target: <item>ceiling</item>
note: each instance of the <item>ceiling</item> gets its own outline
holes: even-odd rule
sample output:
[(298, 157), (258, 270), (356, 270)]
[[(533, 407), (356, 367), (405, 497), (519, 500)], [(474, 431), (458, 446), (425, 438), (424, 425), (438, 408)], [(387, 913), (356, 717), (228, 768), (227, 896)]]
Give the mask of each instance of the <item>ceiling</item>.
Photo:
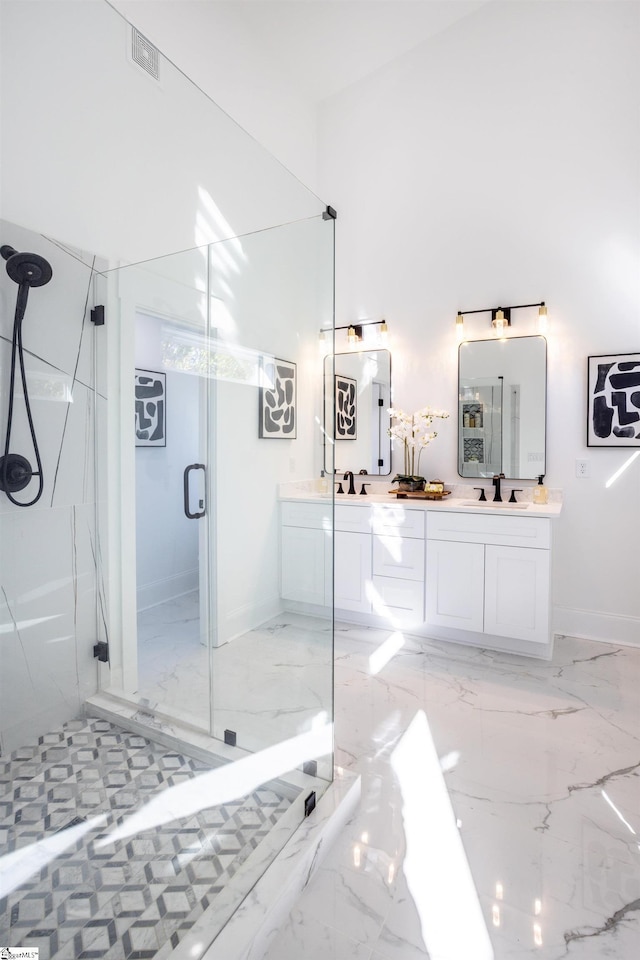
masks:
[(488, 0), (212, 0), (227, 7), (226, 13), (236, 18), (252, 39), (271, 55), (283, 74), (294, 82), (302, 95), (316, 102), (335, 94), (416, 46), (484, 5)]

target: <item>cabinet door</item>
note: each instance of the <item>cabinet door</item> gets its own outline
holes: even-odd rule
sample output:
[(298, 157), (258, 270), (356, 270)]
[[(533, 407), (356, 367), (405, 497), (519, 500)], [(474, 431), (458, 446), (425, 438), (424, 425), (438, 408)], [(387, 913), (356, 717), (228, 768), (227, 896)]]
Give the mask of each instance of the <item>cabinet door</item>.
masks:
[(484, 631), (483, 609), (484, 601), (484, 545), (480, 544), (448, 541), (428, 540), (427, 545), (426, 578), (426, 621), (430, 624), (478, 632)]
[(503, 546), (487, 545), (485, 560), (485, 631), (494, 635), (521, 639), (534, 642), (547, 643), (549, 639), (549, 591), (550, 553), (546, 550)]
[(372, 539), (370, 533), (355, 533), (335, 531), (334, 573), (334, 606), (339, 609), (370, 613), (372, 608), (369, 597), (372, 571), (371, 543)]
[(324, 530), (298, 527), (284, 526), (281, 529), (281, 596), (286, 599), (322, 605), (325, 603), (325, 542), (327, 538)]

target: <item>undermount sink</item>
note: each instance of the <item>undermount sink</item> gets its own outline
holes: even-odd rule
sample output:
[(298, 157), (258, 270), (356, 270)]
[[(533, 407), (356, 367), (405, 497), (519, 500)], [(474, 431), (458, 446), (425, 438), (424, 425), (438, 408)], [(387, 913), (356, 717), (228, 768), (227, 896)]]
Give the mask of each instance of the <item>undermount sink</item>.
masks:
[(476, 507), (481, 506), (483, 509), (487, 507), (499, 509), (505, 508), (514, 509), (527, 509), (529, 505), (528, 503), (521, 503), (486, 501), (475, 500), (473, 501), (466, 501), (460, 505), (465, 506)]

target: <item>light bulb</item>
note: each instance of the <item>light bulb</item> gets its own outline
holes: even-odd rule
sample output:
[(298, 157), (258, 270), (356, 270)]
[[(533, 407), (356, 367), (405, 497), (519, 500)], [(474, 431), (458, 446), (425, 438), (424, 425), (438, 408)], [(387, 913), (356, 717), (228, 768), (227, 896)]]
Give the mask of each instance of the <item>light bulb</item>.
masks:
[(357, 339), (356, 336), (356, 332), (354, 326), (350, 325), (348, 328), (347, 339), (350, 344), (355, 344)]
[(539, 334), (543, 334), (546, 333), (548, 329), (548, 311), (547, 307), (544, 302), (539, 306), (538, 317), (538, 321), (537, 325)]
[(457, 341), (460, 342), (464, 341), (465, 337), (464, 330), (464, 318), (462, 313), (458, 313), (456, 319), (456, 333)]
[(498, 337), (502, 337), (506, 328), (507, 324), (504, 313), (502, 309), (498, 309), (496, 312), (495, 319), (493, 322), (495, 331), (495, 335)]
[(379, 330), (379, 342), (384, 345), (386, 345), (388, 341), (388, 329), (387, 325), (386, 320), (383, 319), (380, 325)]

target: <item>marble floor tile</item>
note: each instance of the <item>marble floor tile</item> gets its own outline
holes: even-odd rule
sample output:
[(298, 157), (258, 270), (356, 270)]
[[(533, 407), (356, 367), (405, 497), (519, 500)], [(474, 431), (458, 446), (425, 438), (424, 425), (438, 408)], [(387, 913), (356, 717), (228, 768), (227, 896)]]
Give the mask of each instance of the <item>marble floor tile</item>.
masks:
[[(372, 672), (372, 656), (389, 635), (384, 630), (336, 624), (336, 763), (362, 775), (362, 806), (327, 857), (323, 871), (313, 878), (267, 958), (279, 960), (295, 941), (300, 958), (312, 955), (320, 924), (371, 950), (371, 960), (560, 960), (636, 960), (640, 948), (640, 650), (558, 637), (552, 662), (544, 662), (455, 645), (411, 639), (377, 672)], [(397, 763), (408, 730), (420, 714), (438, 762), (434, 765), (426, 748), (415, 751), (415, 783)], [(424, 888), (437, 889), (438, 877), (455, 892), (437, 917), (421, 897)], [(473, 921), (479, 933), (476, 945), (461, 953), (456, 935)], [(352, 897), (356, 872), (367, 880)], [(419, 829), (422, 818), (428, 843)]]
[(335, 929), (308, 918), (300, 916), (297, 923), (293, 922), (277, 940), (277, 955), (280, 960), (371, 960), (371, 951), (369, 947), (344, 935)]
[(330, 620), (291, 613), (274, 619), (220, 647), (210, 651), (200, 643), (198, 592), (194, 591), (140, 612), (138, 618), (138, 657), (139, 681), (136, 698), (172, 717), (208, 730), (210, 722), (210, 697), (213, 701), (213, 735), (222, 740), (226, 729), (236, 731), (237, 745), (250, 750), (259, 750), (309, 730), (319, 713), (330, 713), (332, 697), (332, 637)]
[[(390, 631), (337, 622), (335, 633), (335, 763), (362, 776), (362, 804), (301, 898), (279, 938), (271, 946), (268, 959), (426, 960), (487, 960), (588, 960), (610, 957), (635, 960), (640, 953), (640, 650), (561, 637), (550, 662), (404, 636), (390, 660), (381, 655)], [(238, 731), (238, 743), (255, 750), (305, 730), (331, 702), (327, 681), (331, 655), (331, 628), (327, 620), (286, 613), (212, 653), (215, 724), (218, 737), (226, 726)], [(146, 693), (178, 712), (208, 710), (208, 666), (194, 634), (175, 657), (176, 638), (190, 615), (186, 604), (175, 616), (170, 637), (164, 642), (151, 622)], [(27, 842), (43, 789), (56, 789), (60, 770), (53, 763), (48, 780), (32, 776), (42, 756), (25, 754), (21, 761), (26, 785), (21, 824), (12, 824), (15, 842)], [(425, 740), (402, 775), (397, 762), (417, 717), (424, 720)], [(461, 954), (458, 934), (474, 920), (480, 945)], [(85, 781), (87, 811), (103, 799), (93, 782)], [(441, 894), (441, 917), (424, 898), (426, 888)], [(119, 789), (143, 790), (140, 772), (133, 785), (121, 783)], [(0, 793), (7, 784), (0, 767)], [(46, 744), (54, 760), (56, 742)], [(56, 795), (64, 811), (64, 791)], [(411, 809), (420, 811), (417, 828)]]

